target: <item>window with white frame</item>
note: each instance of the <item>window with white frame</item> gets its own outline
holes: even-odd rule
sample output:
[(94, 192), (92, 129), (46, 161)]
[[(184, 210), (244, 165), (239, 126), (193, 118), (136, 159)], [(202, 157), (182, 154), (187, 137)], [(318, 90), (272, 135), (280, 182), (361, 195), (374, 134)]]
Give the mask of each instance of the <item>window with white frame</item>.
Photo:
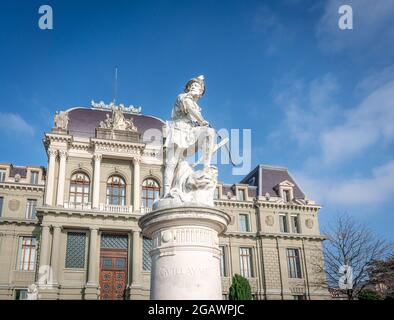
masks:
[(19, 238), (18, 259), (17, 265), (17, 269), (21, 271), (33, 271), (35, 267), (36, 259), (36, 238), (34, 237), (28, 236), (24, 236)]
[(245, 201), (246, 197), (245, 193), (245, 189), (238, 189), (237, 192), (237, 200), (240, 201)]
[(239, 214), (239, 227), (241, 232), (248, 232), (250, 231), (249, 216), (248, 214)]
[(70, 191), (69, 200), (71, 204), (86, 204), (89, 202), (90, 186), (90, 180), (88, 175), (82, 172), (78, 172), (74, 174), (73, 174), (70, 181)]
[(31, 184), (38, 184), (38, 182), (39, 172), (37, 171), (31, 171), (31, 178), (30, 180)]
[(117, 175), (113, 175), (107, 179), (107, 184), (106, 203), (110, 205), (121, 205), (121, 206), (125, 205), (126, 195), (126, 185), (125, 180), (121, 177)]
[(299, 233), (301, 232), (300, 227), (299, 220), (299, 216), (295, 214), (293, 215), (291, 215), (291, 219), (292, 233)]
[(280, 230), (280, 232), (287, 233), (289, 232), (288, 223), (287, 214), (279, 214)]
[(240, 272), (242, 276), (248, 278), (253, 277), (252, 262), (252, 249), (250, 248), (241, 247), (240, 250)]
[(300, 250), (295, 248), (291, 248), (287, 249), (287, 258), (288, 264), (289, 278), (302, 278), (301, 264), (300, 261)]
[(223, 277), (227, 276), (226, 263), (225, 246), (220, 246), (220, 269), (221, 277)]
[(6, 177), (6, 169), (0, 169), (0, 182), (4, 182)]
[(142, 203), (143, 207), (148, 208), (152, 208), (154, 201), (156, 201), (160, 196), (160, 186), (158, 182), (154, 179), (150, 178), (148, 178), (143, 181), (142, 186)]
[(283, 190), (283, 198), (284, 202), (289, 202), (293, 199), (291, 199), (291, 194), (290, 190), (286, 189), (288, 190)]
[(36, 212), (37, 200), (35, 199), (29, 199), (27, 200), (26, 211), (26, 216), (25, 214), (26, 219), (35, 219), (36, 217)]

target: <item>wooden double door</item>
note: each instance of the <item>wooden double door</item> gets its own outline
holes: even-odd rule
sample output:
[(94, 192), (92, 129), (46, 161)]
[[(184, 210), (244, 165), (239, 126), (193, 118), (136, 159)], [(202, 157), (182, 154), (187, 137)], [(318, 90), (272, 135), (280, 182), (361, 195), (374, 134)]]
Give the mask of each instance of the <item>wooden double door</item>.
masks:
[(100, 259), (100, 275), (99, 279), (100, 283), (100, 298), (104, 300), (121, 300), (125, 299), (127, 280), (128, 263), (127, 254), (127, 249), (115, 249), (101, 248)]

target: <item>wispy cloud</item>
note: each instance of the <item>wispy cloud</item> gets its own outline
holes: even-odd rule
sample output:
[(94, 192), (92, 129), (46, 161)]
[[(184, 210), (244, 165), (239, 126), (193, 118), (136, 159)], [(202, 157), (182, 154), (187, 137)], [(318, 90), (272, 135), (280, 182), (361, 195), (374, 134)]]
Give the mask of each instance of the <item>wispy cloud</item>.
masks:
[(339, 86), (335, 77), (331, 74), (325, 74), (323, 77), (315, 79), (307, 83), (300, 79), (293, 80), (291, 84), (285, 85), (282, 91), (276, 95), (275, 101), (284, 113), (284, 122), (276, 131), (271, 134), (271, 138), (282, 138), (286, 137), (295, 141), (300, 146), (309, 146), (318, 142), (317, 138), (321, 131), (329, 127), (338, 113), (338, 107), (334, 98)]
[(368, 148), (381, 141), (386, 142), (390, 142), (394, 140), (394, 81), (390, 82), (375, 90), (356, 107), (348, 112), (346, 121), (342, 124), (328, 131), (322, 133), (321, 138), (322, 156), (325, 162), (329, 164), (347, 160), (359, 155)]
[(1, 122), (0, 131), (1, 131), (6, 134), (13, 134), (33, 136), (34, 134), (34, 128), (22, 118), (19, 114), (13, 113), (1, 113), (0, 111), (0, 124)]
[(321, 178), (317, 179), (303, 172), (295, 172), (294, 174), (297, 180), (310, 197), (317, 200), (321, 203), (329, 203), (341, 205), (370, 205), (381, 204), (394, 198), (394, 161), (390, 161), (382, 165), (372, 169), (372, 172), (367, 177), (348, 179), (340, 179), (336, 180), (328, 179), (322, 180)]
[[(341, 52), (345, 50), (349, 50), (353, 53), (356, 49), (360, 55), (380, 54), (389, 57), (394, 51), (392, 44), (394, 41), (394, 24), (392, 23), (394, 16), (394, 1), (388, 0), (370, 1), (372, 0), (348, 0), (345, 2), (342, 0), (327, 0), (324, 12), (317, 26), (316, 35), (321, 47), (328, 52)], [(351, 5), (353, 9), (353, 30), (340, 30), (338, 27), (338, 18), (339, 20), (338, 8), (344, 4)]]

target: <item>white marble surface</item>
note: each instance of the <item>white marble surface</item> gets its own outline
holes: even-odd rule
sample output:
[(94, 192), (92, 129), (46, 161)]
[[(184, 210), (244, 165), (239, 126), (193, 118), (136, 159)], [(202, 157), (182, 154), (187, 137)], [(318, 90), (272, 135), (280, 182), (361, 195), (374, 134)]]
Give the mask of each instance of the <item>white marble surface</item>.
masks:
[(154, 211), (142, 217), (139, 222), (143, 234), (153, 240), (153, 245), (151, 253), (152, 260), (151, 275), (151, 300), (163, 300), (167, 299), (174, 300), (197, 300), (206, 299), (211, 300), (222, 299), (222, 293), (220, 271), (220, 262), (219, 235), (225, 231), (230, 220), (229, 216), (220, 210), (209, 207), (197, 206), (185, 206), (181, 207), (163, 209)]

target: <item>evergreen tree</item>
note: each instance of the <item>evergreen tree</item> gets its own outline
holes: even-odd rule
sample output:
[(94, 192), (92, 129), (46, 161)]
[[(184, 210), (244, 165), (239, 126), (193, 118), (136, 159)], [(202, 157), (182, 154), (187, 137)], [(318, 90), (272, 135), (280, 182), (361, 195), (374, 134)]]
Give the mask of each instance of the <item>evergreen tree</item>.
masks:
[(251, 288), (248, 280), (244, 277), (238, 274), (235, 274), (232, 279), (232, 283), (229, 290), (229, 300), (251, 300), (252, 298), (251, 292)]

